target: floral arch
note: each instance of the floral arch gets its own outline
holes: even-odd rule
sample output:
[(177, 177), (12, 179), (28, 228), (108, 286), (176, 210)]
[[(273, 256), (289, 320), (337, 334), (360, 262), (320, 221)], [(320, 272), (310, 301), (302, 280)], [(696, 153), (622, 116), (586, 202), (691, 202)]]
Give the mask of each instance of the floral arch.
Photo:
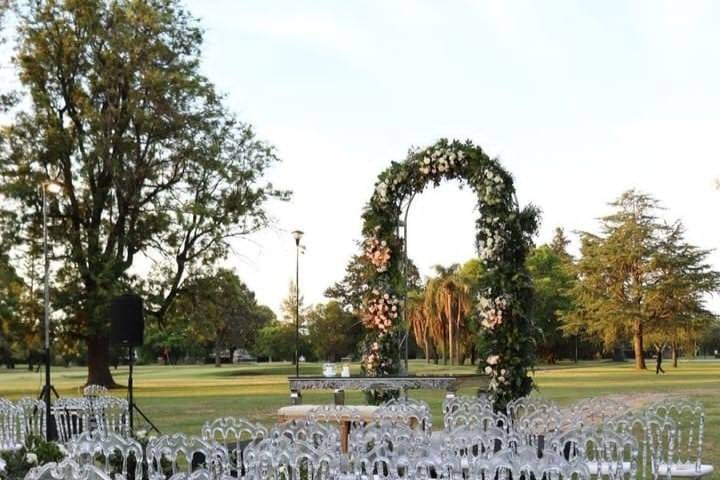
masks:
[(363, 350), (363, 369), (367, 376), (385, 376), (399, 373), (399, 338), (405, 332), (401, 320), (402, 299), (406, 288), (403, 272), (403, 239), (398, 235), (403, 202), (431, 184), (437, 186), (443, 180), (458, 179), (477, 193), (479, 217), (476, 221), (476, 244), (479, 257), (485, 264), (483, 284), (487, 286), (477, 301), (476, 311), (481, 329), (478, 340), (484, 362), (481, 367), (490, 377), (490, 389), (497, 405), (501, 406), (513, 398), (528, 394), (533, 386), (528, 374), (534, 362), (534, 327), (527, 313), (532, 294), (532, 287), (525, 268), (525, 260), (538, 224), (538, 210), (532, 206), (520, 209), (517, 202), (512, 177), (496, 159), (492, 159), (470, 141), (442, 140), (427, 148), (410, 150), (405, 161), (395, 162), (379, 175), (374, 192), (363, 214), (363, 321), (367, 329)]

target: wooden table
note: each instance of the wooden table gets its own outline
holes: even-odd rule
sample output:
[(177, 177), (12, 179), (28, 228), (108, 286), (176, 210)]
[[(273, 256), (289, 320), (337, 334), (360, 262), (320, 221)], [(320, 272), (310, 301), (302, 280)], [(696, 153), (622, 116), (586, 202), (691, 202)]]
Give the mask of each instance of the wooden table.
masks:
[[(352, 422), (358, 420), (367, 423), (375, 419), (374, 416), (379, 407), (377, 406), (354, 405), (342, 407), (339, 411), (337, 415), (332, 415), (339, 420), (341, 449), (345, 454), (348, 450), (348, 442), (350, 430)], [(280, 408), (278, 411), (278, 422), (282, 423), (293, 420), (305, 420), (311, 411), (321, 405), (294, 405)]]

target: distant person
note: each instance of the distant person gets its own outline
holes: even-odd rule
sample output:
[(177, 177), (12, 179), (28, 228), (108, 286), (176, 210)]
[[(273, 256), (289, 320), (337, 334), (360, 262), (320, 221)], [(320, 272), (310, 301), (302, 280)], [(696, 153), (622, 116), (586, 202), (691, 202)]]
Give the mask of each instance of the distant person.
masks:
[(662, 362), (664, 347), (664, 345), (662, 345), (656, 344), (655, 347), (657, 352), (656, 357), (656, 375), (657, 375), (662, 372), (664, 374), (666, 373), (665, 372), (662, 367)]

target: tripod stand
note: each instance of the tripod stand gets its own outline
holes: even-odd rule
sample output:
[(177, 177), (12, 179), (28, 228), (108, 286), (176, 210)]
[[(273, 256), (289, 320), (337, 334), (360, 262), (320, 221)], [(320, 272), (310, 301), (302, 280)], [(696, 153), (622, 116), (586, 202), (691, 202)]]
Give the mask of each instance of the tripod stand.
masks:
[(135, 411), (149, 424), (151, 428), (159, 434), (161, 434), (160, 430), (159, 430), (134, 401), (133, 390), (134, 357), (134, 346), (128, 346), (129, 360), (128, 398), (129, 416), (129, 424), (130, 432), (134, 433), (134, 413)]
[(52, 407), (51, 396), (53, 393), (58, 400), (60, 397), (57, 391), (51, 382), (51, 378), (50, 353), (49, 348), (46, 348), (45, 355), (45, 383), (38, 398), (45, 402), (45, 411), (46, 440), (51, 441), (57, 439), (57, 427), (52, 414)]

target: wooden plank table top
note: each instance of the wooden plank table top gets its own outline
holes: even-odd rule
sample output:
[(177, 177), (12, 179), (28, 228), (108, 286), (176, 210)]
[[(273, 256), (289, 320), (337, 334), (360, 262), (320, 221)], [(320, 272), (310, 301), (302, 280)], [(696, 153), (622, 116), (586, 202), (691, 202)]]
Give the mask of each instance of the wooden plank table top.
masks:
[[(342, 452), (348, 452), (348, 445), (350, 429), (353, 422), (358, 421), (365, 423), (375, 420), (375, 414), (380, 407), (376, 406), (358, 405), (346, 405), (342, 406), (337, 406), (335, 410), (327, 421), (339, 420), (341, 448)], [(320, 405), (293, 405), (280, 408), (277, 413), (278, 422), (281, 423), (294, 420), (305, 420), (313, 409), (320, 407)], [(389, 420), (394, 413), (389, 412), (383, 417)], [(402, 416), (397, 414), (399, 419)]]

